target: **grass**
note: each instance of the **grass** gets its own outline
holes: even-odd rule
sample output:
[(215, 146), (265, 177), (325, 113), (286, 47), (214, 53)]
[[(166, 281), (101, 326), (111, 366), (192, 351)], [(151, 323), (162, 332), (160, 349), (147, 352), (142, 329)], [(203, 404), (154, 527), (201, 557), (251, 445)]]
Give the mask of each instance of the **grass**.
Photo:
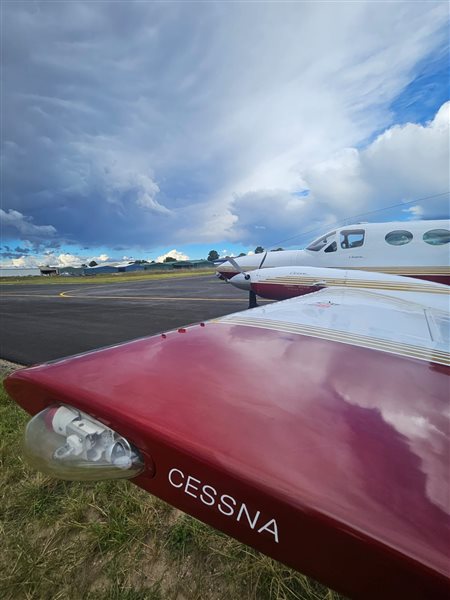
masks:
[(192, 277), (206, 275), (214, 275), (215, 269), (196, 269), (194, 270), (181, 270), (162, 272), (136, 272), (128, 273), (100, 274), (93, 276), (75, 276), (71, 277), (57, 276), (39, 276), (17, 277), (0, 277), (0, 284), (5, 285), (19, 284), (24, 285), (36, 284), (41, 285), (66, 285), (83, 284), (114, 283), (134, 281), (141, 281)]
[(22, 461), (21, 438), (28, 417), (0, 388), (0, 533), (2, 550), (0, 554), (0, 596), (6, 600), (28, 599), (53, 600), (231, 600), (339, 600), (339, 595), (184, 514), (126, 481), (90, 483), (57, 481), (34, 471)]

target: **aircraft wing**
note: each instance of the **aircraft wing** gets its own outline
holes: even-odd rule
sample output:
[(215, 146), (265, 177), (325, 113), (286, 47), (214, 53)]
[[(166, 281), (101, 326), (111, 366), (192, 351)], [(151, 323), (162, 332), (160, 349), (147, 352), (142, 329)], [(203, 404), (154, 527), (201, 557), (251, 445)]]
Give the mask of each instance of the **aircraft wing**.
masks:
[(449, 313), (374, 292), (334, 288), (177, 330), (15, 372), (5, 381), (8, 392), (28, 413), (35, 414), (52, 405), (70, 406), (88, 414), (129, 440), (145, 460), (145, 470), (132, 481), (151, 493), (212, 526), (351, 597), (369, 599), (436, 599), (449, 597), (450, 579), (448, 555), (450, 526), (449, 485)]

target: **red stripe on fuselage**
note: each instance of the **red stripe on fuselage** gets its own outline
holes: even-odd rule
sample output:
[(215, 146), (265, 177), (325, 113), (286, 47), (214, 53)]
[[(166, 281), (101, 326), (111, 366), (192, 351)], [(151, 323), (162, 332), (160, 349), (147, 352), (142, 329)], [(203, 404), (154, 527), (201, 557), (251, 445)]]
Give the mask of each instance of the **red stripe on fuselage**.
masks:
[(432, 282), (446, 285), (450, 285), (450, 276), (444, 274), (440, 275), (434, 274), (424, 274), (422, 275), (407, 275), (407, 277), (412, 277), (417, 279), (421, 279)]
[(319, 291), (321, 289), (326, 286), (310, 286), (294, 284), (266, 283), (256, 282), (258, 283), (252, 283), (252, 290), (258, 295), (264, 298), (276, 300), (282, 300), (296, 297)]

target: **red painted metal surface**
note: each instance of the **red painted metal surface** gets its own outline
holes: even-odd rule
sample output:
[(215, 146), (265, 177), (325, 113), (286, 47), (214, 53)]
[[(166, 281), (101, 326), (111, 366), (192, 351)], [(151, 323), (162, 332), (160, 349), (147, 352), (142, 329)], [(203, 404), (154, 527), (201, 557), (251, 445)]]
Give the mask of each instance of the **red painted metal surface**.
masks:
[(220, 275), (225, 279), (230, 279), (239, 273), (237, 271), (223, 272), (220, 271)]
[(434, 274), (423, 274), (425, 275), (417, 276), (413, 276), (417, 278), (425, 280), (446, 285), (450, 285), (450, 276), (445, 274), (440, 275)]
[[(282, 300), (301, 296), (310, 293), (316, 292), (325, 287), (319, 285), (311, 286), (295, 284), (277, 283), (266, 283), (257, 281), (257, 282), (252, 283), (251, 288), (256, 294), (264, 298), (276, 300)], [(450, 285), (450, 279), (443, 276), (423, 276), (415, 278), (432, 282)]]
[(208, 323), (203, 327), (187, 328), (184, 334), (169, 332), (166, 338), (157, 336), (14, 373), (6, 381), (7, 390), (20, 405), (33, 415), (51, 403), (67, 403), (91, 414), (131, 440), (156, 467), (156, 475), (140, 475), (134, 482), (184, 511), (283, 562), (354, 598), (437, 599), (449, 597), (448, 543), (450, 527), (447, 484), (449, 460), (448, 369), (443, 366), (328, 341), (291, 334), (234, 325)]
[(310, 286), (294, 284), (268, 283), (254, 282), (251, 286), (252, 290), (258, 295), (264, 298), (278, 300), (288, 299), (319, 291), (320, 290), (327, 286)]

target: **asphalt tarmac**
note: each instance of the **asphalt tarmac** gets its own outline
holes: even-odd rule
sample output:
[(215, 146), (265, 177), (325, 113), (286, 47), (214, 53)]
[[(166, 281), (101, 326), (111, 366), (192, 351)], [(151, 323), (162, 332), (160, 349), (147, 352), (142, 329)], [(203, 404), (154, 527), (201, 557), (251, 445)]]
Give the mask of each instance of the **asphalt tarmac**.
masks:
[(154, 280), (106, 284), (98, 283), (81, 284), (17, 285), (5, 284), (0, 287), (0, 358), (26, 365), (43, 362), (161, 332), (245, 309), (248, 303), (247, 294), (210, 275), (174, 279)]

